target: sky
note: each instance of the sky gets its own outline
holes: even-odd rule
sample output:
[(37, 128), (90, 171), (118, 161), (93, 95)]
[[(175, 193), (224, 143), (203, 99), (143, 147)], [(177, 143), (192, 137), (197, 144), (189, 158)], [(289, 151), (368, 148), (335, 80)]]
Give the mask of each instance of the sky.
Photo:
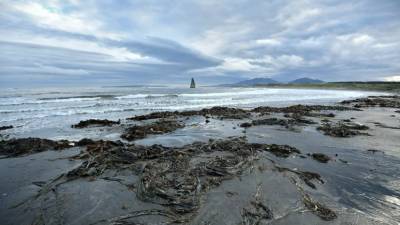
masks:
[(331, 81), (362, 81), (375, 80), (400, 81), (400, 0), (359, 0), (355, 1), (329, 0), (253, 0), (249, 1), (239, 0), (117, 0), (48, 0), (36, 1), (0, 0), (0, 86), (12, 87), (27, 86), (64, 86), (127, 85), (147, 84), (160, 85), (189, 83), (191, 77), (203, 84), (213, 84), (230, 83), (258, 77), (269, 77), (283, 82), (302, 77), (308, 77)]

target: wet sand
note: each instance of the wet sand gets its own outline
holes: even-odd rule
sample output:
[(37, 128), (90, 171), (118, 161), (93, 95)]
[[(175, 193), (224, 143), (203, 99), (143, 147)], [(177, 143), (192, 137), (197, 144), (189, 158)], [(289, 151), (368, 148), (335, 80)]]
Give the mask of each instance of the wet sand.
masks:
[[(0, 143), (0, 152), (4, 155), (0, 162), (0, 212), (1, 224), (400, 224), (400, 131), (400, 107), (392, 102), (400, 101), (399, 97), (392, 99), (385, 97), (383, 101), (391, 104), (371, 105), (371, 101), (347, 102), (335, 106), (323, 107), (262, 108), (249, 110), (218, 108), (187, 112), (176, 112), (136, 118), (123, 119), (118, 123), (103, 121), (79, 127), (90, 133), (91, 140), (78, 141), (73, 138), (65, 142), (48, 142), (41, 140), (13, 140), (21, 143), (16, 154), (8, 139)], [(12, 135), (12, 128), (0, 132)], [(329, 127), (328, 133), (320, 127)]]

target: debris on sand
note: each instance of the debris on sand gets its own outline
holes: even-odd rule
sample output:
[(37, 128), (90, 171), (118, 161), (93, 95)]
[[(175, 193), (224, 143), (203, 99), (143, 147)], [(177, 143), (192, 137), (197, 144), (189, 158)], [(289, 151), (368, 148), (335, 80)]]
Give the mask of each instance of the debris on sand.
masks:
[(73, 128), (85, 128), (91, 126), (111, 126), (116, 124), (120, 124), (120, 121), (112, 121), (105, 119), (104, 120), (98, 119), (91, 119), (87, 120), (83, 120), (81, 121), (77, 124), (70, 126)]
[[(77, 167), (46, 183), (40, 183), (40, 192), (28, 201), (33, 201), (50, 191), (57, 192), (58, 185), (82, 178), (91, 179), (100, 178), (118, 182), (135, 192), (138, 199), (145, 202), (149, 202), (163, 206), (166, 210), (145, 214), (148, 212), (135, 212), (122, 217), (117, 217), (110, 220), (124, 223), (142, 215), (160, 215), (181, 223), (187, 224), (201, 206), (203, 196), (210, 190), (220, 185), (226, 180), (233, 179), (251, 171), (260, 153), (267, 151), (279, 157), (287, 157), (292, 154), (300, 154), (299, 149), (284, 145), (248, 143), (246, 139), (242, 138), (229, 138), (225, 140), (211, 140), (206, 143), (197, 142), (180, 147), (167, 147), (159, 145), (145, 146), (124, 143), (120, 141), (111, 141), (83, 139), (74, 144), (78, 146), (86, 146), (77, 157), (72, 155), (71, 159), (79, 159), (82, 163)], [(242, 209), (241, 214), (244, 224), (256, 224), (273, 218), (271, 210), (263, 204), (262, 199), (258, 196), (262, 193), (258, 190), (254, 200), (250, 201), (248, 206)], [(295, 174), (307, 185), (315, 189), (315, 185), (311, 181), (317, 180), (323, 183), (320, 175), (312, 172), (301, 171), (284, 168), (278, 168), (278, 172), (288, 171)], [(107, 171), (123, 171), (130, 171), (140, 178), (133, 184), (127, 184), (115, 179), (104, 177)], [(63, 143), (42, 141), (40, 147), (48, 149), (47, 145), (58, 147)], [(169, 213), (164, 215), (164, 211)], [(131, 189), (132, 185), (136, 188)]]
[(324, 184), (324, 182), (319, 174), (314, 172), (304, 171), (300, 171), (288, 168), (276, 166), (276, 169), (280, 172), (290, 172), (296, 174), (305, 184), (313, 189), (316, 189), (316, 187), (314, 183), (312, 183), (313, 180), (317, 180), (318, 181), (322, 184)]
[(327, 135), (335, 137), (349, 137), (357, 135), (370, 135), (367, 133), (360, 132), (360, 130), (365, 130), (369, 129), (369, 127), (365, 125), (360, 124), (351, 122), (349, 123), (342, 121), (340, 121), (336, 123), (325, 123), (318, 127), (317, 126), (317, 130), (323, 131), (325, 135)]
[(4, 140), (0, 141), (0, 154), (5, 155), (9, 157), (15, 157), (30, 154), (36, 153), (49, 150), (59, 150), (68, 148), (72, 147), (69, 141), (65, 140), (54, 141), (52, 140), (36, 138), (22, 138), (20, 139), (16, 139)]
[(139, 121), (153, 119), (158, 119), (162, 118), (164, 119), (172, 117), (176, 117), (183, 116), (181, 117), (196, 116), (206, 116), (204, 117), (214, 116), (220, 119), (242, 119), (247, 118), (251, 115), (248, 111), (241, 109), (237, 108), (223, 107), (216, 106), (208, 109), (195, 110), (187, 111), (181, 111), (183, 112), (176, 111), (156, 112), (144, 115), (134, 116), (136, 117), (126, 118), (129, 120), (135, 120)]
[(273, 217), (272, 211), (266, 206), (263, 203), (261, 197), (261, 187), (262, 186), (258, 185), (257, 190), (254, 196), (254, 200), (251, 200), (249, 205), (247, 207), (243, 208), (241, 212), (242, 220), (242, 225), (251, 225), (262, 224), (263, 221), (272, 219)]
[(312, 156), (312, 158), (317, 161), (321, 163), (326, 163), (330, 160), (332, 159), (328, 156), (322, 153), (314, 153), (310, 155)]
[(148, 201), (154, 203), (169, 207), (174, 213), (190, 213), (198, 209), (200, 202), (201, 183), (199, 177), (192, 173), (188, 168), (188, 157), (181, 158), (159, 159), (152, 163), (147, 164), (142, 173), (138, 187), (137, 194), (138, 198), (144, 201)]
[(350, 104), (357, 108), (368, 107), (381, 107), (396, 108), (400, 108), (400, 96), (396, 95), (391, 95), (393, 96), (369, 96), (365, 98), (360, 98), (352, 100), (346, 100), (341, 102), (341, 104)]
[(333, 211), (325, 206), (319, 203), (314, 201), (309, 195), (303, 192), (303, 202), (306, 208), (309, 209), (312, 213), (316, 215), (323, 220), (328, 221), (329, 221), (333, 220), (337, 218), (337, 214)]
[(10, 125), (11, 126), (2, 126), (0, 127), (0, 131), (3, 130), (11, 129), (14, 128), (14, 127)]
[(135, 125), (127, 129), (126, 130), (121, 136), (123, 138), (129, 141), (133, 141), (138, 139), (142, 139), (152, 134), (160, 134), (169, 133), (184, 127), (184, 125), (174, 120), (161, 120), (150, 124), (141, 126)]

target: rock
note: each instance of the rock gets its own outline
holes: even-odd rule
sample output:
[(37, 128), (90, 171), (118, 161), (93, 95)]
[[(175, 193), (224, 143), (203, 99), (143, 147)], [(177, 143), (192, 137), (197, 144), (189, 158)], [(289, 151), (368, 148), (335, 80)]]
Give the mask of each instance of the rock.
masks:
[(328, 156), (324, 154), (320, 153), (314, 153), (311, 155), (313, 159), (319, 162), (323, 163), (327, 163), (331, 158)]
[(9, 157), (13, 157), (30, 154), (36, 153), (49, 150), (59, 150), (68, 148), (72, 147), (69, 141), (65, 140), (55, 141), (47, 139), (33, 138), (23, 138), (19, 139), (13, 139), (0, 141), (0, 154), (5, 155)]
[(98, 119), (90, 119), (88, 120), (80, 121), (79, 123), (71, 126), (73, 128), (85, 128), (91, 126), (111, 126), (116, 124), (120, 124), (120, 121), (111, 121), (106, 119), (102, 120)]
[(177, 111), (171, 112), (167, 111), (165, 112), (154, 112), (149, 114), (136, 116), (135, 117), (127, 118), (129, 120), (135, 120), (139, 121), (153, 119), (161, 119), (159, 118), (165, 119), (171, 117), (176, 116), (180, 114), (181, 113)]
[(313, 116), (312, 112), (316, 112), (329, 110), (342, 111), (346, 111), (355, 110), (360, 111), (357, 109), (348, 107), (338, 106), (334, 106), (314, 105), (292, 105), (294, 106), (284, 107), (272, 107), (264, 106), (258, 107), (252, 110), (252, 112), (260, 113), (264, 114), (265, 113), (285, 113), (287, 114), (292, 113), (304, 116), (307, 115)]
[(126, 119), (131, 120), (139, 120), (137, 121), (152, 119), (159, 119), (161, 118), (166, 119), (166, 118), (182, 116), (184, 117), (193, 116), (203, 116), (207, 117), (214, 116), (220, 119), (240, 119), (247, 118), (251, 115), (248, 111), (241, 109), (237, 108), (221, 107), (217, 106), (215, 107), (198, 110), (184, 111), (181, 112), (177, 111), (172, 112), (168, 111), (164, 112), (156, 112), (149, 114), (145, 115), (141, 115), (129, 118)]
[(352, 100), (346, 100), (341, 102), (341, 104), (347, 105), (352, 105), (357, 108), (368, 107), (381, 107), (396, 108), (400, 108), (400, 96), (394, 95), (392, 96), (369, 96), (365, 98), (360, 98)]
[(76, 146), (84, 146), (88, 145), (93, 144), (96, 142), (90, 139), (84, 138), (74, 144), (78, 145)]
[(241, 124), (240, 123), (240, 127), (245, 128), (251, 127), (253, 125), (250, 123), (246, 122)]

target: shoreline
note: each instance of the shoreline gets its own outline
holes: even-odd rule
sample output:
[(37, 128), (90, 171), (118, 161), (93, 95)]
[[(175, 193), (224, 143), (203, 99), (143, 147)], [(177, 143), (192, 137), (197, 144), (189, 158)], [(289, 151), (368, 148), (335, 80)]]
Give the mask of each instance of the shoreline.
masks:
[[(109, 120), (89, 120), (70, 125), (75, 129), (97, 130), (102, 129), (112, 137), (108, 140), (94, 139), (83, 139), (79, 141), (55, 141), (35, 138), (7, 139), (0, 142), (0, 151), (3, 155), (0, 165), (2, 188), (0, 216), (5, 219), (5, 224), (26, 224), (41, 218), (47, 220), (61, 220), (68, 224), (105, 224), (135, 222), (186, 224), (223, 224), (237, 224), (246, 221), (279, 224), (340, 224), (345, 222), (361, 224), (394, 224), (400, 217), (399, 211), (400, 191), (394, 182), (400, 178), (400, 159), (398, 135), (400, 127), (400, 96), (381, 96), (346, 101), (334, 106), (315, 105), (311, 106), (298, 105), (285, 107), (273, 107), (263, 106), (248, 110), (238, 108), (216, 107), (199, 110), (159, 112), (136, 116), (119, 121)], [(47, 204), (46, 210), (36, 206)], [(85, 218), (78, 216), (82, 213), (86, 214)], [(34, 213), (24, 213), (28, 209)]]

